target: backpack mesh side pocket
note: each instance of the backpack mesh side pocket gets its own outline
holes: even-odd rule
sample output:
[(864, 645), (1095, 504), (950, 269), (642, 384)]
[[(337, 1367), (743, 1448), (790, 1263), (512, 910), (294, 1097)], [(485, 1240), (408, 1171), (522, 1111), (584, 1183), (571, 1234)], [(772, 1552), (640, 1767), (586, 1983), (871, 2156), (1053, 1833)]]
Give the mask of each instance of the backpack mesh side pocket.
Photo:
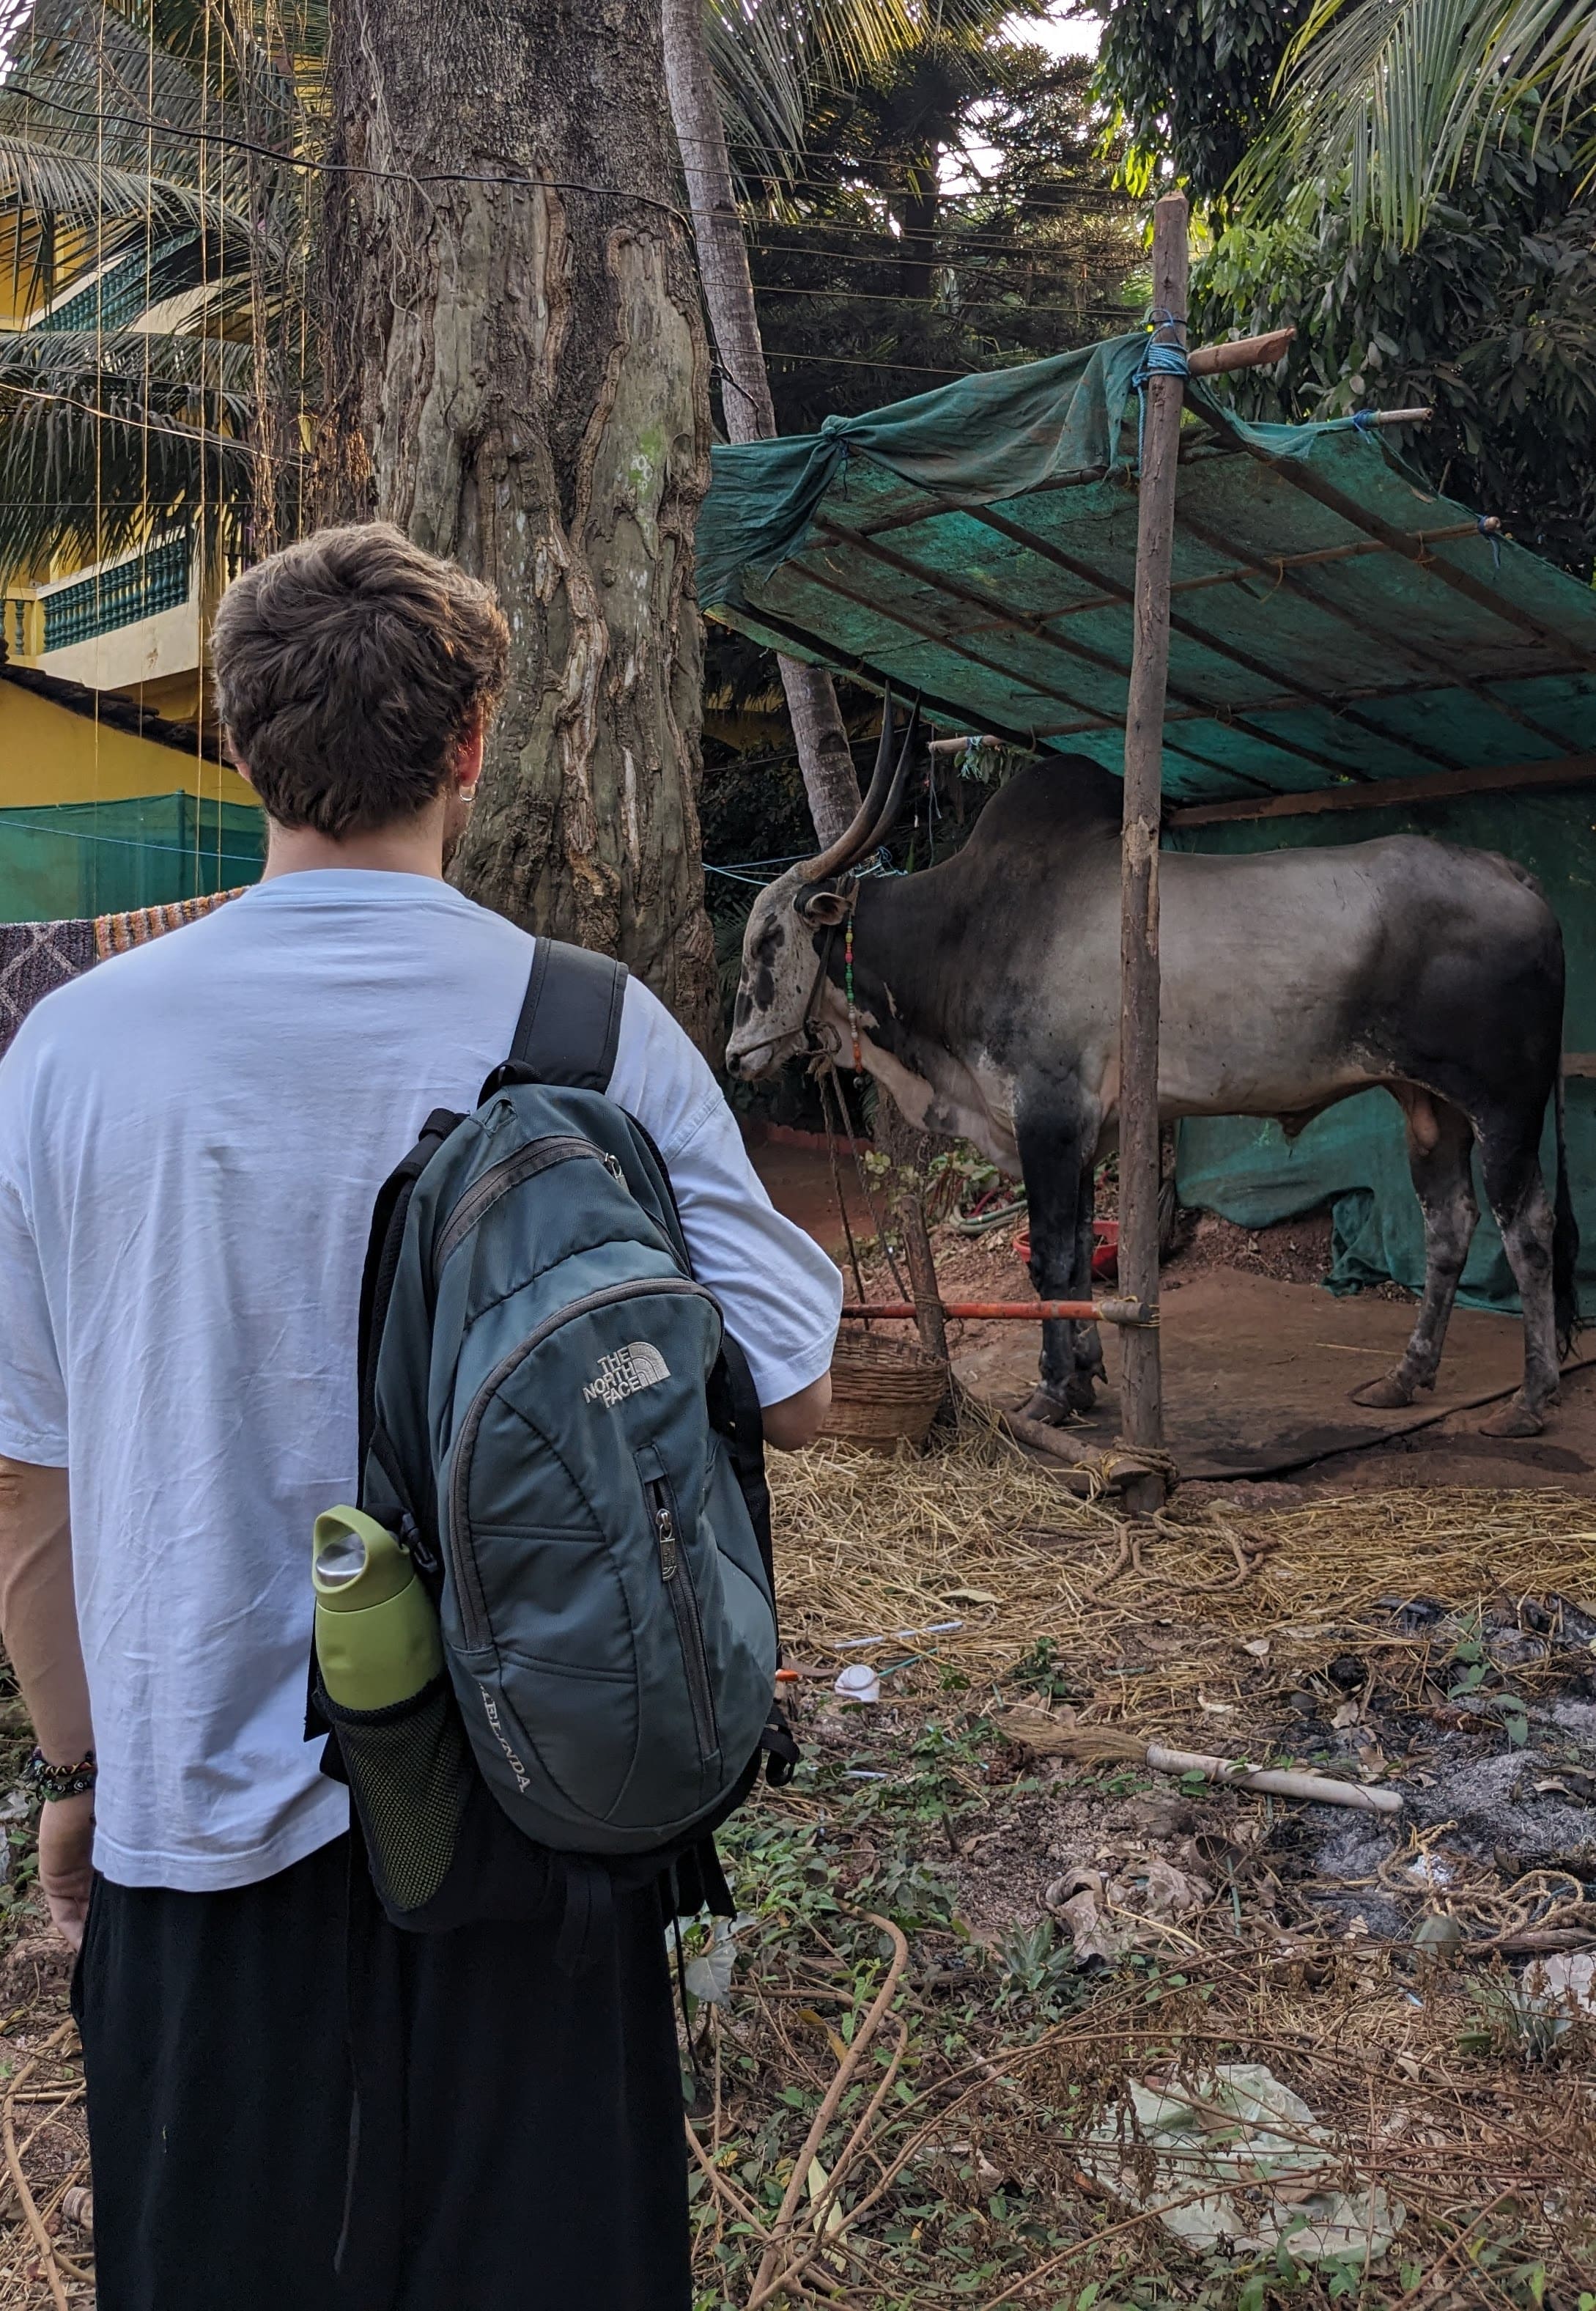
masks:
[(440, 1893), (454, 1862), (460, 1827), (475, 1771), (447, 1672), (441, 1672), (417, 1695), (379, 1711), (353, 1711), (332, 1701), (318, 1684), (317, 1704), (335, 1734), (361, 1827), (377, 1892), (390, 1915), (419, 1911)]

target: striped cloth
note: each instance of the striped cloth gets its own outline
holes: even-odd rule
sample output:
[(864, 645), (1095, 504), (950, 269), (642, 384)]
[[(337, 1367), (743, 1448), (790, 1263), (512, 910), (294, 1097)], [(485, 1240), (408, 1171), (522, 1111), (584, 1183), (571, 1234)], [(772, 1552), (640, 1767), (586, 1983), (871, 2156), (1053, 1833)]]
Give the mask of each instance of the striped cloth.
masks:
[(233, 890), (92, 919), (0, 924), (0, 1053), (4, 1053), (31, 1007), (47, 994), (108, 956), (122, 953), (205, 915), (240, 893)]

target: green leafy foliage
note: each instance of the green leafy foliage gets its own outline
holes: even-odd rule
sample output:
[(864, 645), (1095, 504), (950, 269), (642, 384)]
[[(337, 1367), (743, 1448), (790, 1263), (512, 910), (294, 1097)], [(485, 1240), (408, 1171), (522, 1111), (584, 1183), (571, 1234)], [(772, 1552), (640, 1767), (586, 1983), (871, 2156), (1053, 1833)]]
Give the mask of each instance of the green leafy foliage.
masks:
[[(1259, 212), (1286, 215), (1313, 203), (1317, 185), (1340, 183), (1356, 231), (1376, 234), (1388, 247), (1415, 248), (1438, 205), (1479, 174), (1492, 149), (1516, 142), (1526, 104), (1548, 143), (1574, 128), (1589, 136), (1592, 88), (1596, 85), (1596, 8), (1590, 0), (1313, 0), (1287, 57), (1282, 100), (1240, 173), (1245, 196)], [(1587, 142), (1579, 173), (1587, 178), (1592, 153)]]
[(1129, 325), (1139, 301), (1138, 222), (1132, 205), (1117, 190), (1085, 62), (1052, 59), (1025, 39), (1025, 19), (1041, 13), (1040, 1), (985, 0), (960, 13), (923, 10), (921, 36), (846, 85), (816, 90), (804, 126), (801, 173), (751, 181), (746, 212), (760, 323), (781, 431), (809, 432), (829, 414), (857, 413), (934, 387), (946, 377), (1061, 350)]
[[(1503, 522), (1514, 537), (1583, 577), (1596, 556), (1596, 203), (1575, 129), (1511, 73), (1497, 75), (1486, 120), (1457, 96), (1467, 49), (1488, 13), (1519, 22), (1521, 58), (1540, 7), (1482, 9), (1472, 0), (1316, 0), (1272, 8), (1257, 0), (1101, 0), (1105, 26), (1099, 84), (1123, 120), (1134, 169), (1170, 168), (1208, 207), (1215, 238), (1194, 266), (1190, 311), (1194, 342), (1295, 324), (1298, 338), (1278, 370), (1235, 373), (1224, 389), (1244, 415), (1293, 421), (1343, 415), (1364, 406), (1433, 406), (1434, 421), (1402, 440), (1402, 454), (1435, 485)], [(1372, 220), (1369, 168), (1400, 139), (1410, 147), (1394, 214), (1415, 221), (1389, 235)], [(1346, 105), (1369, 107), (1362, 144), (1330, 135), (1329, 90), (1340, 72)], [(1580, 16), (1596, 37), (1590, 7), (1565, 11), (1563, 28)], [(1461, 107), (1434, 114), (1446, 86)], [(1412, 66), (1404, 78), (1391, 62), (1400, 50)]]
[(1168, 165), (1218, 222), (1226, 214), (1230, 181), (1264, 127), (1275, 79), (1293, 38), (1308, 13), (1306, 0), (1099, 0), (1105, 28), (1099, 57), (1099, 81), (1125, 131), (1124, 172), (1131, 190), (1145, 195), (1161, 167)]
[(1538, 135), (1534, 116), (1519, 115), (1516, 138), (1485, 153), (1478, 175), (1435, 205), (1416, 249), (1400, 257), (1358, 230), (1345, 195), (1322, 200), (1311, 222), (1234, 223), (1194, 269), (1191, 308), (1193, 337), (1214, 337), (1295, 323), (1299, 337), (1278, 371), (1238, 373), (1229, 386), (1244, 414), (1295, 420), (1339, 415), (1363, 406), (1432, 406), (1435, 417), (1404, 440), (1403, 453), (1433, 484), (1501, 521), (1514, 536), (1583, 578), (1591, 574), (1596, 534), (1596, 205), (1579, 196), (1572, 148)]

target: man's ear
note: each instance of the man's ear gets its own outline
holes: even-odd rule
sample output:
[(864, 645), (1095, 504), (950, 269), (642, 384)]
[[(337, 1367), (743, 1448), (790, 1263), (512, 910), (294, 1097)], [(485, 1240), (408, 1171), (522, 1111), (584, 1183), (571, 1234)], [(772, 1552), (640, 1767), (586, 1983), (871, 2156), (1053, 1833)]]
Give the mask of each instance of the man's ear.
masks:
[(486, 716), (479, 711), (469, 731), (457, 743), (452, 758), (451, 774), (459, 789), (467, 791), (474, 789), (481, 777), (485, 743)]
[(833, 926), (842, 923), (850, 911), (850, 901), (839, 892), (820, 886), (800, 890), (793, 903), (803, 920), (815, 926)]

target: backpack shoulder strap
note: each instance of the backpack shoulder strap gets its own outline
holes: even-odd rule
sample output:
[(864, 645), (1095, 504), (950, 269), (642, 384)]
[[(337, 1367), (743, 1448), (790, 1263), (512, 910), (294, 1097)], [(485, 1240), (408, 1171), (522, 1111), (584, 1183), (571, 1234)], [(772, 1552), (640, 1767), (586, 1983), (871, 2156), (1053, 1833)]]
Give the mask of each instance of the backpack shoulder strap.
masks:
[(427, 1116), (414, 1148), (383, 1182), (376, 1199), (361, 1286), (357, 1342), (359, 1426), (357, 1463), (362, 1486), (367, 1455), (371, 1447), (375, 1426), (376, 1369), (382, 1332), (393, 1291), (411, 1197), (423, 1171), (463, 1118), (453, 1111), (435, 1110)]
[(606, 1093), (613, 1074), (619, 1039), (627, 970), (610, 957), (540, 936), (509, 1057), (542, 1082)]

